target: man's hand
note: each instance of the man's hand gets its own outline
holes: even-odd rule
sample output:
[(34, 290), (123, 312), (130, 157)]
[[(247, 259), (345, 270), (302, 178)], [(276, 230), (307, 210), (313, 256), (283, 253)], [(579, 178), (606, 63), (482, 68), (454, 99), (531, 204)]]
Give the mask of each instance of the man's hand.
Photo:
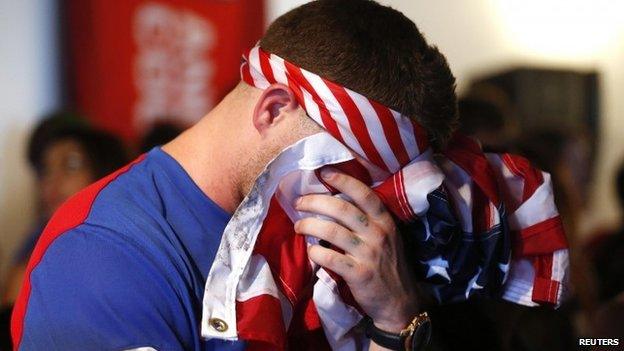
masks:
[(344, 251), (344, 254), (318, 245), (311, 245), (308, 249), (309, 258), (316, 263), (340, 275), (347, 283), (355, 299), (363, 309), (373, 320), (376, 326), (385, 331), (397, 333), (405, 327), (418, 312), (415, 281), (409, 273), (404, 258), (402, 243), (392, 217), (374, 191), (357, 179), (330, 169), (323, 169), (322, 176), (324, 181), (352, 199), (353, 203), (328, 195), (313, 194), (300, 197), (295, 204), (297, 210), (318, 214), (333, 218), (336, 223), (311, 217), (300, 220), (295, 223), (296, 232), (327, 241)]

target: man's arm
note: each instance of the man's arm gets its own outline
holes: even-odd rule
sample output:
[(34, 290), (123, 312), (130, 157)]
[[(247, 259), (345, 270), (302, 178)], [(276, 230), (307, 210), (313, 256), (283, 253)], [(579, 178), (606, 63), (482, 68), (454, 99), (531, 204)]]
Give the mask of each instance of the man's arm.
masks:
[[(333, 222), (311, 217), (298, 221), (295, 225), (296, 232), (312, 236), (329, 242), (343, 250), (345, 254), (317, 245), (310, 246), (308, 252), (310, 259), (316, 263), (339, 274), (347, 283), (355, 299), (378, 328), (388, 332), (398, 333), (407, 326), (417, 314), (419, 309), (416, 293), (416, 284), (413, 275), (409, 274), (404, 258), (402, 244), (392, 217), (376, 194), (368, 187), (354, 178), (331, 170), (324, 170), (321, 175), (327, 183), (352, 199), (353, 203), (331, 196), (317, 194), (302, 196), (295, 205), (298, 210), (315, 213), (333, 218), (337, 222)], [(371, 341), (371, 350), (386, 350)]]
[(30, 275), (30, 294), (26, 297), (23, 324), (13, 323), (12, 328), (22, 328), (20, 344), (15, 349), (24, 350), (119, 350), (149, 347), (159, 350), (179, 350), (188, 349), (189, 345), (182, 343), (191, 339), (188, 312), (184, 305), (184, 298), (176, 294), (175, 288), (149, 256), (136, 247), (120, 238), (113, 232), (82, 225), (58, 237), (49, 247)]

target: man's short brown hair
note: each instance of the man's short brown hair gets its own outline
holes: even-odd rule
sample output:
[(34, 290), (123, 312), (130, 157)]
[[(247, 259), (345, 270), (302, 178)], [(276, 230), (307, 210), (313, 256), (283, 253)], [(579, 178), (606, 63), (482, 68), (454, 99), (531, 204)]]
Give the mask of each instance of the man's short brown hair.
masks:
[(414, 23), (398, 11), (369, 0), (316, 0), (298, 7), (283, 15), (273, 22), (260, 42), (262, 48), (323, 77), (364, 95), (417, 120), (427, 130), (431, 142), (438, 148), (445, 143), (455, 128), (457, 117), (455, 81), (444, 56), (433, 46), (429, 45)]

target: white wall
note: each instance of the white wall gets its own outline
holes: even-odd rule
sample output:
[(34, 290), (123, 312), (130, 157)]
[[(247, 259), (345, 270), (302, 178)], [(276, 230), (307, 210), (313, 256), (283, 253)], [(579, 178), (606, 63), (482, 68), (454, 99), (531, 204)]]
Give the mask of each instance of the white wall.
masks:
[[(624, 1), (596, 0), (472, 0), (468, 1), (446, 0), (377, 0), (397, 9), (414, 21), (430, 42), (438, 46), (446, 56), (458, 81), (459, 90), (464, 89), (472, 77), (490, 71), (521, 63), (549, 66), (558, 66), (582, 69), (596, 69), (601, 75), (601, 110), (602, 114), (597, 172), (592, 199), (585, 223), (586, 228), (617, 220), (618, 212), (612, 184), (613, 173), (619, 161), (624, 158)], [(299, 0), (270, 0), (268, 15), (271, 20), (293, 7), (306, 2)]]
[(24, 158), (26, 137), (32, 125), (38, 117), (58, 106), (59, 94), (56, 83), (58, 78), (56, 55), (56, 14), (53, 0), (0, 0), (0, 264), (0, 279), (15, 247), (31, 224), (33, 211), (32, 207), (32, 178)]

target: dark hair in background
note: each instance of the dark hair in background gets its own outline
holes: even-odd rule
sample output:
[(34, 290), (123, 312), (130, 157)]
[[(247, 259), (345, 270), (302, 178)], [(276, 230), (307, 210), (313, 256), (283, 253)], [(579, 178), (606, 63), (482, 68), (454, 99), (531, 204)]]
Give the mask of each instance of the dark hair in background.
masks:
[(494, 132), (502, 130), (505, 126), (505, 119), (500, 109), (492, 103), (480, 99), (472, 98), (463, 98), (458, 101), (459, 121), (459, 131), (467, 135), (472, 135), (479, 131), (485, 131)]
[(55, 143), (64, 140), (72, 140), (79, 144), (91, 162), (94, 174), (98, 179), (116, 170), (128, 162), (128, 155), (121, 140), (112, 134), (91, 127), (77, 115), (62, 113), (52, 115), (40, 123), (32, 134), (28, 144), (28, 160), (37, 173), (41, 174), (44, 151)]
[(171, 121), (161, 121), (154, 124), (147, 132), (143, 137), (140, 143), (140, 152), (143, 153), (150, 151), (154, 147), (162, 145), (172, 140), (180, 134), (184, 129), (177, 124)]
[(447, 141), (456, 126), (457, 112), (454, 77), (445, 58), (436, 47), (429, 45), (414, 23), (398, 11), (369, 0), (320, 0), (310, 2), (290, 11), (273, 22), (260, 42), (262, 48), (323, 77), (364, 95), (415, 119), (428, 131), (430, 141), (439, 148)]
[(569, 135), (561, 130), (553, 129), (545, 129), (526, 133), (518, 142), (518, 151), (540, 169), (550, 173), (557, 173), (558, 162), (561, 160), (570, 139)]
[(35, 127), (28, 140), (27, 153), (27, 158), (31, 166), (36, 170), (39, 168), (44, 150), (48, 147), (50, 142), (56, 135), (64, 130), (72, 128), (89, 128), (90, 126), (86, 119), (82, 116), (71, 112), (59, 111), (50, 114), (44, 117)]

